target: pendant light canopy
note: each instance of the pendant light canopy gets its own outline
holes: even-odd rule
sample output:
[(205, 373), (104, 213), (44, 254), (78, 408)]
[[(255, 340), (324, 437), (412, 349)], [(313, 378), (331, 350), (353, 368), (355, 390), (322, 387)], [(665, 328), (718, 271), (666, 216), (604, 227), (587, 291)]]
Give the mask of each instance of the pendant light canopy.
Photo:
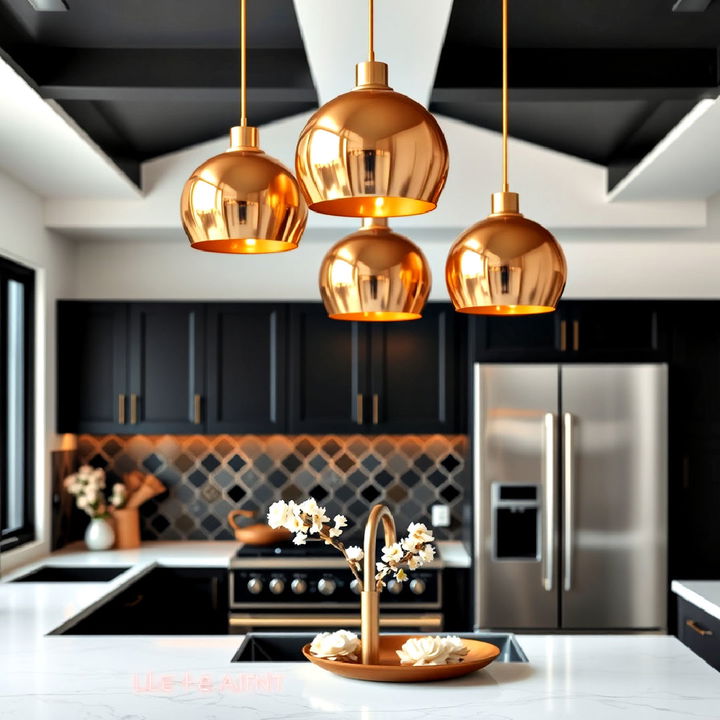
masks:
[(543, 227), (519, 214), (519, 195), (509, 191), (507, 154), (508, 130), (507, 31), (507, 0), (502, 0), (503, 34), (503, 191), (492, 195), (492, 210), (490, 216), (472, 226), (459, 237), (451, 249), (446, 266), (446, 281), (448, 290), (457, 311), (474, 314), (505, 315), (542, 313), (554, 311), (565, 286), (567, 271), (565, 258), (561, 247), (551, 233)]
[(391, 231), (385, 218), (365, 218), (360, 229), (339, 241), (326, 255), (321, 266), (319, 281), (322, 298), (328, 314), (333, 319), (356, 321), (390, 321), (411, 320), (420, 318), (431, 287), (431, 275), (426, 259), (420, 249), (407, 238)]
[(267, 155), (258, 146), (258, 129), (247, 125), (246, 106), (246, 0), (241, 0), (241, 125), (232, 128), (230, 134), (230, 146), (227, 151), (208, 160), (195, 170), (184, 186), (181, 201), (181, 215), (183, 226), (193, 248), (211, 252), (245, 254), (284, 252), (297, 247), (307, 222), (307, 207), (297, 182), (290, 171), (277, 160)]
[(369, 0), (369, 60), (356, 65), (356, 88), (334, 99), (319, 109), (310, 119), (300, 136), (296, 157), (296, 172), (303, 192), (312, 210), (324, 214), (357, 217), (386, 217), (416, 215), (434, 210), (446, 180), (448, 168), (448, 149), (443, 133), (433, 116), (420, 104), (389, 88), (386, 63), (375, 62), (373, 25), (374, 21), (373, 0)]

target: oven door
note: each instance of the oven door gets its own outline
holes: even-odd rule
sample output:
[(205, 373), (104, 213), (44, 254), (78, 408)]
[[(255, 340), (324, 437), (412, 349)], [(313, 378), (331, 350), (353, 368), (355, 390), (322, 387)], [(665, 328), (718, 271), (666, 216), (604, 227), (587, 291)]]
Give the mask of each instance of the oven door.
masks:
[[(250, 613), (232, 612), (229, 616), (229, 634), (244, 634), (256, 630), (273, 631), (296, 631), (300, 629), (319, 632), (331, 630), (360, 628), (360, 614), (305, 613), (301, 614), (256, 612)], [(380, 617), (380, 625), (383, 630), (390, 631), (436, 632), (443, 630), (444, 621), (442, 613), (383, 612)]]

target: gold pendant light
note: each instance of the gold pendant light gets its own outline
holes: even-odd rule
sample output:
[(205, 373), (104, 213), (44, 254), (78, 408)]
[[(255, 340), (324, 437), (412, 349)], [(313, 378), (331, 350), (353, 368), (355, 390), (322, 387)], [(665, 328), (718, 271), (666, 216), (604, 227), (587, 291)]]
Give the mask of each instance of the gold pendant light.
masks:
[(310, 119), (300, 136), (296, 156), (296, 172), (303, 192), (312, 210), (324, 214), (357, 217), (389, 217), (421, 214), (434, 209), (446, 180), (448, 168), (448, 149), (443, 133), (433, 116), (420, 104), (388, 87), (387, 64), (374, 61), (374, 0), (369, 0), (369, 61), (356, 64), (356, 87), (321, 107)]
[(183, 226), (193, 248), (217, 253), (250, 254), (284, 252), (297, 247), (307, 222), (307, 207), (296, 180), (288, 169), (277, 160), (265, 154), (258, 146), (258, 128), (247, 125), (246, 38), (246, 0), (241, 0), (241, 124), (231, 129), (229, 150), (210, 159), (197, 168), (186, 183), (181, 197), (181, 215)]
[(450, 296), (457, 311), (474, 314), (503, 315), (542, 313), (554, 311), (565, 286), (567, 270), (564, 254), (559, 244), (548, 230), (520, 214), (518, 194), (509, 191), (507, 152), (508, 138), (507, 19), (507, 0), (502, 0), (503, 33), (502, 37), (503, 67), (503, 191), (492, 194), (491, 216), (469, 228), (457, 239), (450, 252), (446, 266), (446, 282)]
[(431, 275), (426, 259), (420, 249), (407, 238), (391, 231), (385, 218), (366, 218), (359, 230), (340, 240), (326, 255), (321, 266), (319, 282), (322, 298), (328, 314), (333, 319), (356, 321), (393, 321), (420, 319), (431, 285)]

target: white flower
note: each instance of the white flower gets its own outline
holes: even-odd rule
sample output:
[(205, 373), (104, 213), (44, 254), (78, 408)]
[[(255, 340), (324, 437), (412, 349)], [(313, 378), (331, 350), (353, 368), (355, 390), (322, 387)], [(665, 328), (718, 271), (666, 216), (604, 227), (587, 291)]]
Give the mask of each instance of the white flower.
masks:
[(340, 630), (332, 633), (326, 632), (318, 634), (311, 643), (310, 648), (310, 652), (315, 656), (337, 661), (354, 662), (358, 661), (358, 654), (360, 650), (360, 640), (356, 634), (345, 630)]
[(334, 523), (334, 527), (330, 529), (328, 533), (330, 537), (338, 537), (343, 533), (342, 528), (347, 527), (347, 521), (345, 516), (337, 514), (333, 519)]
[(293, 543), (297, 545), (302, 545), (306, 544), (307, 536), (307, 534), (300, 532), (298, 532), (293, 539)]
[(408, 577), (404, 570), (405, 569), (399, 568), (395, 573), (395, 579), (400, 583), (404, 582), (408, 580)]
[(422, 565), (422, 561), (420, 559), (417, 555), (411, 555), (408, 560), (408, 566), (411, 571), (416, 569)]
[(431, 545), (425, 545), (422, 549), (418, 551), (417, 555), (423, 563), (427, 563), (431, 562), (434, 558), (435, 554), (435, 548)]
[(120, 483), (116, 483), (113, 487), (112, 491), (111, 500), (111, 504), (116, 508), (122, 508), (127, 500), (127, 490), (124, 484)]
[(382, 549), (382, 560), (386, 563), (397, 563), (401, 561), (404, 554), (401, 545), (396, 542), (389, 546), (384, 546)]
[(415, 552), (422, 543), (419, 543), (413, 536), (409, 536), (402, 539), (401, 542), (401, 547), (407, 552)]
[(286, 527), (289, 521), (293, 516), (291, 508), (285, 501), (281, 500), (274, 503), (270, 506), (267, 514), (267, 518), (269, 526), (274, 529), (282, 527)]
[(83, 495), (79, 495), (76, 502), (78, 508), (84, 510), (88, 507), (89, 503), (87, 497)]
[(434, 536), (423, 523), (410, 523), (408, 527), (408, 537), (413, 539), (420, 543), (425, 543), (434, 541)]
[(319, 509), (316, 500), (311, 497), (299, 504), (300, 511), (311, 516), (317, 513)]
[(351, 546), (344, 549), (348, 559), (353, 562), (359, 562), (363, 560), (364, 556), (364, 552), (360, 547), (356, 546)]
[(396, 651), (402, 665), (412, 665), (416, 666), (431, 665), (441, 665), (460, 662), (463, 656), (467, 653), (467, 649), (458, 637), (445, 638), (437, 636), (428, 636), (426, 637), (412, 638), (405, 642), (400, 650)]

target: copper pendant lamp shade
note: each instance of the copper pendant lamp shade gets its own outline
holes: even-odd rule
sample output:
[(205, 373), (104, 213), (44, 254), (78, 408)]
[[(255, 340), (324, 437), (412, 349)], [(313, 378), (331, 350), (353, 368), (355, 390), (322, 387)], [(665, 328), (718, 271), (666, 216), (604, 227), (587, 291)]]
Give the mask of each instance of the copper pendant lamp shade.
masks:
[(519, 211), (519, 198), (517, 193), (509, 192), (507, 158), (508, 119), (507, 72), (507, 0), (502, 0), (503, 30), (503, 191), (492, 195), (492, 211), (489, 217), (477, 223), (461, 234), (452, 247), (446, 263), (446, 284), (456, 310), (463, 313), (493, 315), (527, 315), (554, 311), (561, 296), (566, 282), (567, 268), (563, 250), (551, 233), (539, 224), (524, 217)]
[(374, 59), (373, 38), (373, 3), (369, 1), (369, 61), (356, 65), (356, 87), (321, 107), (310, 119), (301, 134), (296, 151), (296, 172), (303, 192), (311, 209), (322, 214), (357, 217), (390, 217), (423, 214), (435, 208), (446, 180), (448, 169), (448, 149), (443, 133), (433, 116), (421, 105), (408, 97), (394, 91), (388, 86), (387, 65)]
[(400, 321), (420, 318), (431, 287), (431, 274), (426, 260), (420, 249), (407, 238), (391, 231), (385, 218), (364, 219), (361, 228), (338, 242), (326, 255), (321, 266), (319, 281), (322, 298), (329, 317), (334, 319), (356, 321)]
[(265, 154), (258, 145), (258, 129), (246, 124), (246, 0), (241, 0), (241, 125), (231, 128), (229, 150), (204, 162), (195, 170), (184, 186), (181, 199), (181, 216), (183, 227), (193, 248), (210, 252), (240, 254), (255, 254), (283, 252), (297, 248), (307, 221), (307, 207), (297, 182), (290, 171), (277, 160)]

